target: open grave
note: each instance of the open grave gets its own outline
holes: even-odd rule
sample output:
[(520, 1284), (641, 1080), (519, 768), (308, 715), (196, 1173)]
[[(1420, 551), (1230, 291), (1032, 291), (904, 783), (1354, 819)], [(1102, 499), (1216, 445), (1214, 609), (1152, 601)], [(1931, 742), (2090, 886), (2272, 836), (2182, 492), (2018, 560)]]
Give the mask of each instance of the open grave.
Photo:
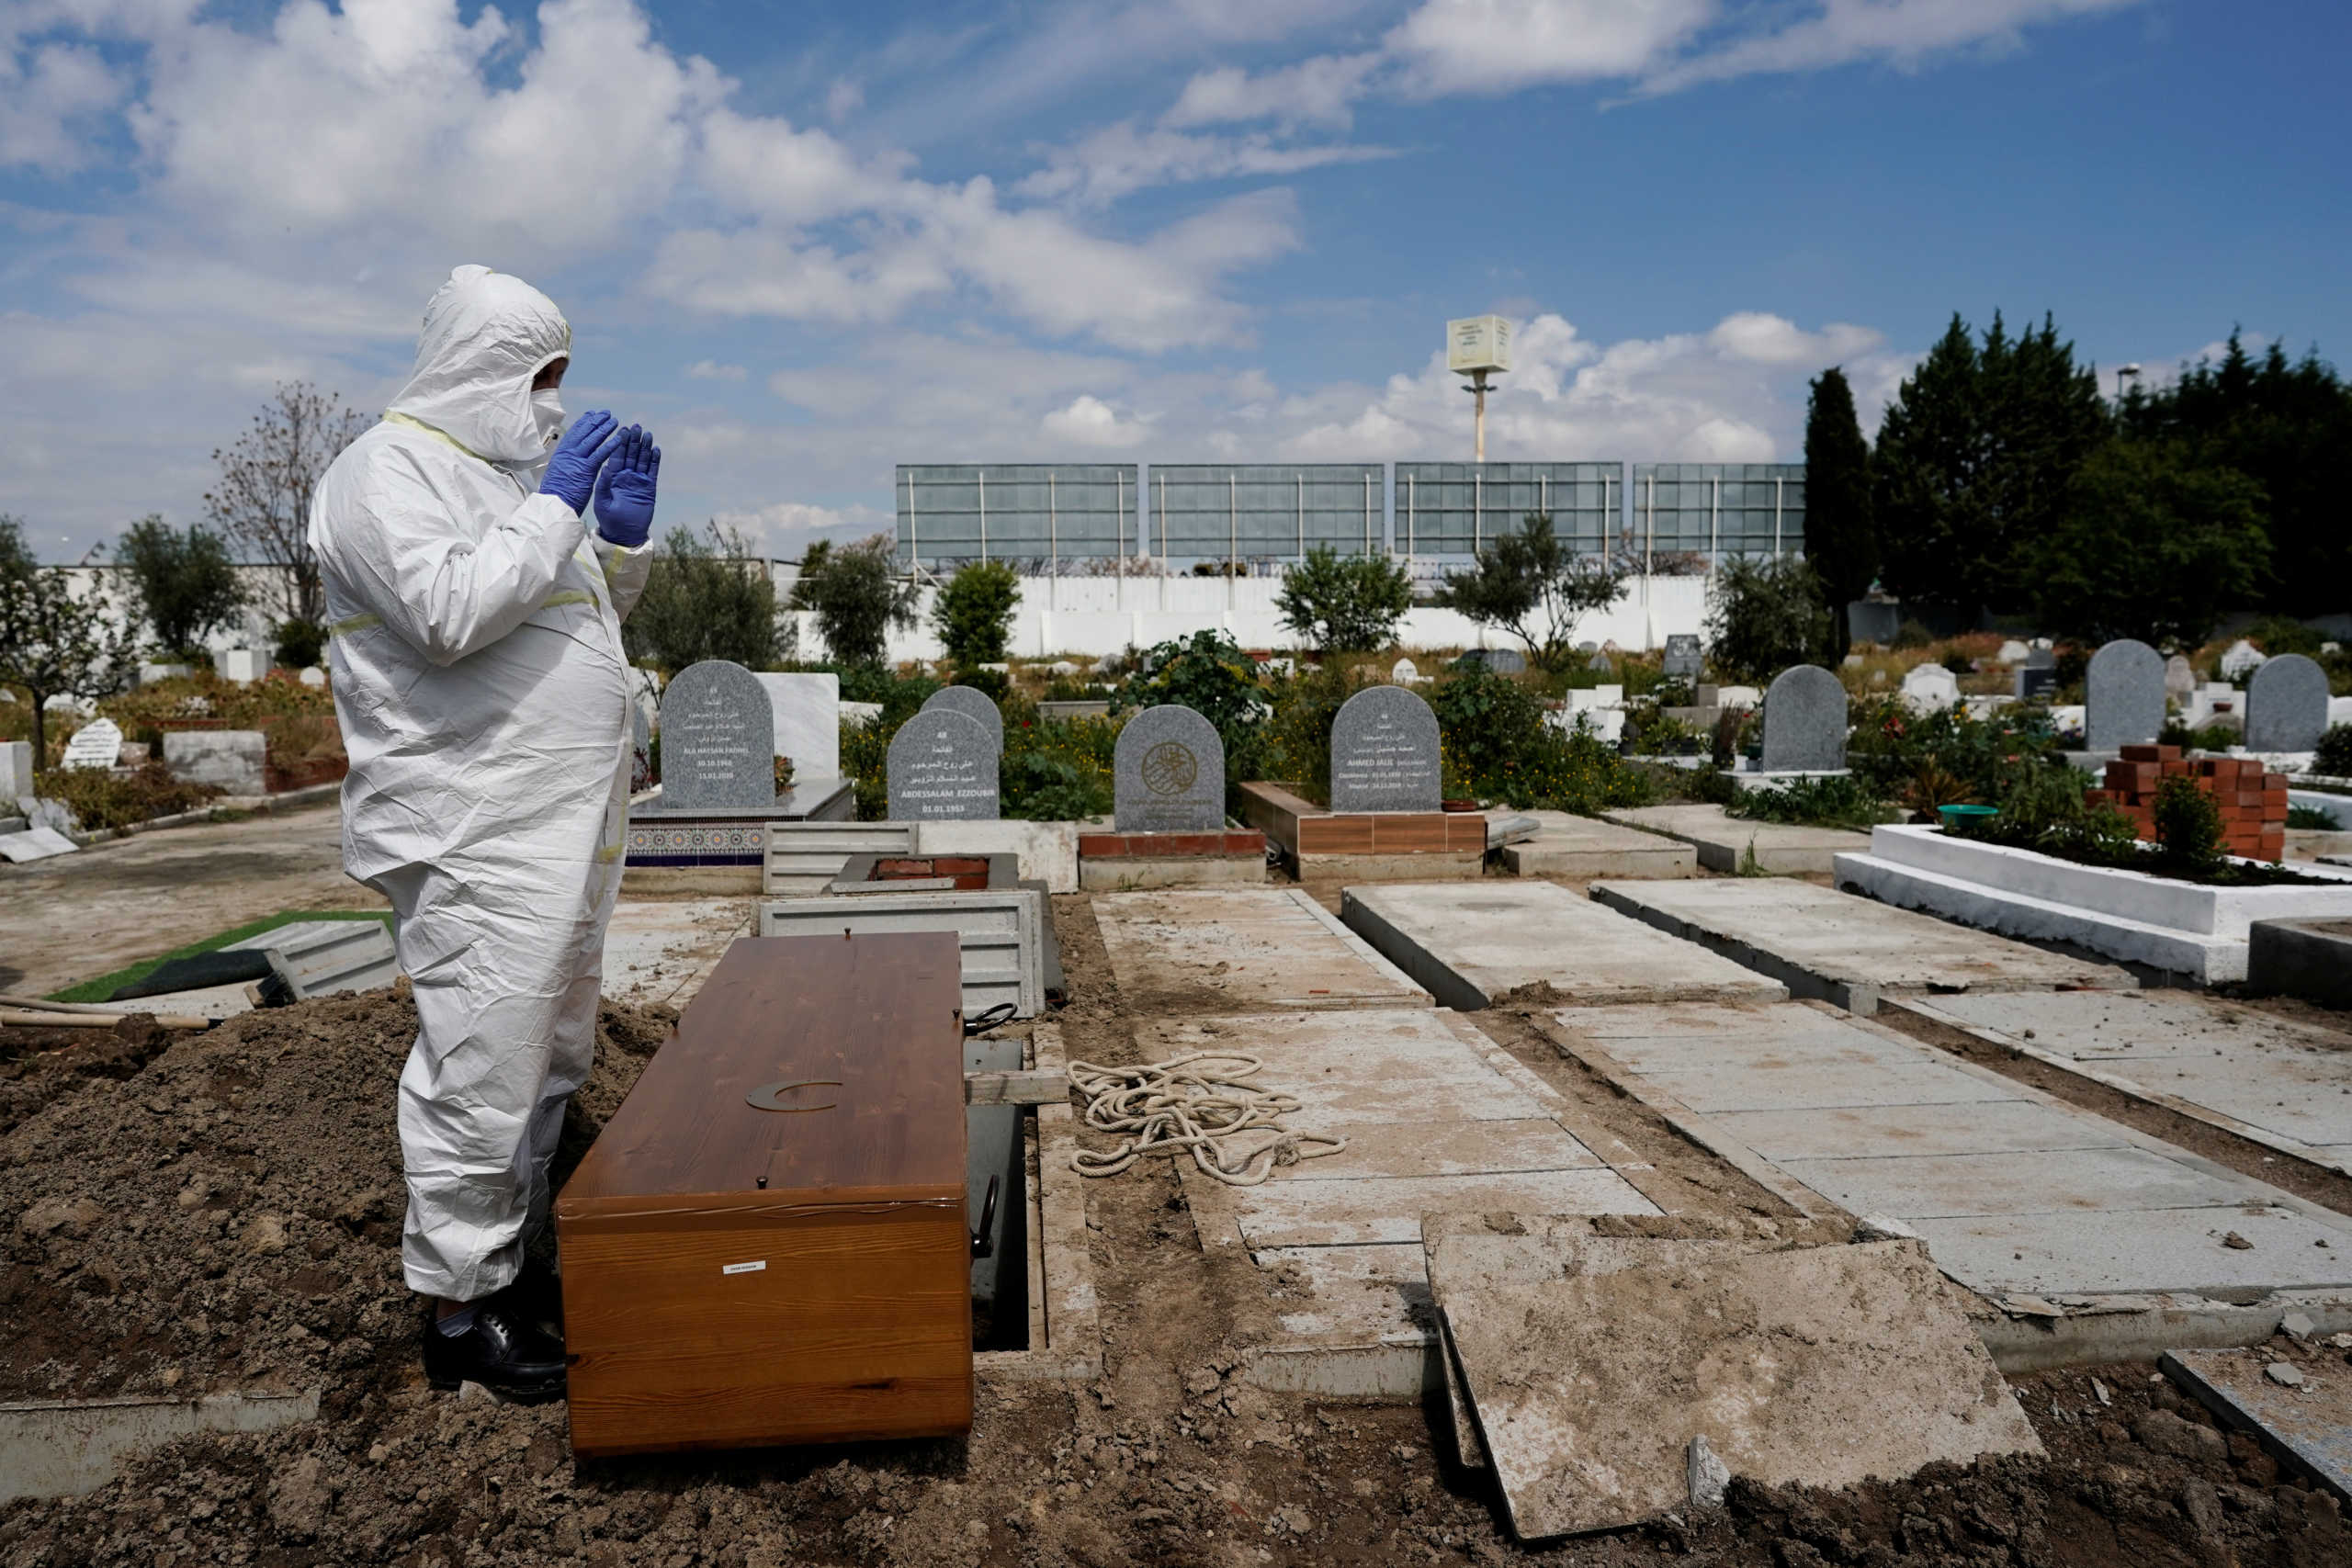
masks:
[(2139, 981), (2121, 967), (2067, 956), (1807, 883), (1776, 879), (1738, 878), (1679, 883), (1626, 882), (1594, 884), (1588, 891), (1593, 899), (1786, 984), (1794, 997), (1822, 998), (1867, 1016), (1884, 996), (1987, 991), (2132, 990)]
[[(1744, 1168), (1763, 1167), (1856, 1215), (1890, 1219), (1924, 1238), (1944, 1273), (2039, 1325), (2041, 1346), (2053, 1355), (2071, 1332), (2116, 1337), (2128, 1328), (2100, 1316), (2136, 1314), (2163, 1329), (2142, 1353), (2201, 1334), (2267, 1337), (2287, 1301), (2338, 1326), (2352, 1327), (2352, 1220), (1826, 1005), (1813, 1002), (1774, 1006), (1701, 1005), (1570, 1009), (1547, 1015), (1558, 1048), (1668, 1116), (1681, 1131)], [(2006, 1368), (2038, 1364), (2030, 1340), (1999, 1354)]]
[(1491, 880), (1467, 885), (1424, 884), (1350, 887), (1343, 894), (1342, 917), (1350, 927), (1448, 1007), (1476, 1010), (1513, 996), (1588, 1005), (1680, 1000), (1783, 1001), (1787, 987), (1552, 883)]
[(1428, 1008), (1318, 1011), (1138, 1023), (1135, 1038), (1142, 1059), (1162, 1061), (1197, 1052), (1239, 1053), (1262, 1062), (1260, 1086), (1296, 1096), (1302, 1106), (1285, 1120), (1294, 1132), (1346, 1139), (1342, 1151), (1275, 1167), (1261, 1186), (1231, 1186), (1179, 1159), (1180, 1179), (1205, 1255), (1233, 1280), (1238, 1296), (1267, 1300), (1272, 1313), (1261, 1337), (1245, 1352), (1248, 1380), (1266, 1389), (1394, 1398), (1414, 1398), (1437, 1377), (1419, 1219), (1428, 1211), (1657, 1215), (1657, 1207), (1561, 1122), (1566, 1101), (1464, 1019)]
[(2192, 991), (2155, 990), (2126, 995), (1961, 996), (1905, 999), (1910, 1011), (2142, 1100), (2171, 1109), (2281, 1153), (2352, 1174), (2352, 1036)]
[(1127, 1007), (1137, 1011), (1253, 1012), (1339, 1008), (1429, 1007), (1430, 996), (1300, 888), (1146, 890), (1094, 897), (1093, 908), (1114, 973)]

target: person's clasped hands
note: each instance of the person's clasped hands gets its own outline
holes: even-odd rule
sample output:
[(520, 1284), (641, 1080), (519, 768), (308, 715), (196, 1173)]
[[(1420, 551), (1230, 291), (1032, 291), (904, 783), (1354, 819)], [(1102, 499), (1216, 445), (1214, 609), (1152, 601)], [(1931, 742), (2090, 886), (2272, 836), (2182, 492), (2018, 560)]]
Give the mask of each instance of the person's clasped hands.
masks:
[(548, 460), (538, 491), (560, 498), (576, 513), (585, 514), (593, 495), (600, 537), (628, 548), (641, 547), (649, 538), (655, 506), (661, 454), (651, 436), (638, 425), (620, 426), (607, 410), (588, 410), (574, 421), (557, 444)]

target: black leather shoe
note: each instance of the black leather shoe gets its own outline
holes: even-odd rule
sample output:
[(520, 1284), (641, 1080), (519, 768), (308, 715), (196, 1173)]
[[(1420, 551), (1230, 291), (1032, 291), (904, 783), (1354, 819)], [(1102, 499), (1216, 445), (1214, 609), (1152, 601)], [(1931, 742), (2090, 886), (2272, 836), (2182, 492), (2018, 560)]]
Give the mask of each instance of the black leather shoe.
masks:
[(445, 1335), (429, 1317), (424, 1326), (423, 1358), (428, 1382), (437, 1390), (457, 1390), (463, 1382), (475, 1382), (519, 1403), (538, 1404), (562, 1397), (565, 1388), (565, 1356), (561, 1342), (534, 1327), (516, 1311), (492, 1297), (477, 1304), (473, 1324), (461, 1335)]
[(520, 1321), (560, 1339), (562, 1323), (560, 1278), (548, 1267), (534, 1258), (526, 1258), (515, 1280), (488, 1299), (513, 1310)]

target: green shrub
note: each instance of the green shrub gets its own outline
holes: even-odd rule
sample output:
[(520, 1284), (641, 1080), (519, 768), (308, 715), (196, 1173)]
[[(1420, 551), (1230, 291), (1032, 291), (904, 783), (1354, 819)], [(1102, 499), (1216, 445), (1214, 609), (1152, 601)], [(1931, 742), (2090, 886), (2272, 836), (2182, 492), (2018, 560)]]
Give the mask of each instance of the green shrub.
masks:
[(2271, 615), (2259, 617), (2247, 627), (2245, 636), (2257, 646), (2267, 656), (2273, 657), (2292, 653), (2318, 659), (2324, 640), (2322, 633), (2300, 621), (2285, 615)]
[(1012, 567), (1002, 561), (971, 561), (959, 568), (941, 590), (933, 607), (933, 623), (941, 637), (948, 659), (959, 671), (970, 671), (977, 665), (1003, 661), (1020, 596), (1020, 578)]
[(277, 645), (273, 656), (277, 666), (299, 671), (318, 665), (322, 661), (327, 636), (325, 628), (317, 622), (297, 617), (281, 622), (276, 629)]
[(1122, 717), (1134, 710), (1164, 704), (1187, 706), (1204, 716), (1218, 732), (1225, 748), (1227, 783), (1278, 778), (1265, 757), (1265, 722), (1272, 704), (1255, 662), (1223, 630), (1204, 629), (1187, 638), (1166, 641), (1143, 652), (1111, 697), (1113, 717)]
[(1892, 646), (1896, 650), (1907, 650), (1928, 647), (1936, 639), (1926, 626), (1915, 617), (1905, 616), (1900, 622)]
[(99, 769), (62, 769), (41, 773), (37, 794), (65, 805), (85, 831), (125, 827), (140, 822), (194, 810), (224, 793), (218, 787), (175, 780), (160, 762), (153, 762), (123, 777)]
[(2153, 806), (2154, 830), (2161, 856), (2177, 867), (2190, 871), (2204, 871), (2220, 864), (2225, 830), (2218, 803), (2211, 793), (2188, 775), (2176, 775), (2161, 780)]
[(1832, 828), (1864, 829), (1887, 819), (1887, 808), (1868, 786), (1854, 777), (1829, 776), (1816, 779), (1795, 779), (1784, 785), (1740, 790), (1724, 807), (1726, 816), (1749, 820)]
[(2327, 729), (2322, 737), (2314, 752), (2313, 771), (2320, 775), (2337, 778), (2352, 776), (2352, 724), (2336, 724)]
[(1544, 808), (1587, 812), (1644, 803), (1651, 794), (1646, 781), (1612, 749), (1585, 730), (1565, 733), (1550, 725), (1544, 705), (1525, 682), (1473, 666), (1460, 668), (1439, 683), (1430, 697), (1441, 725), (1441, 747), (1446, 793), (1524, 808)]
[(2336, 828), (2335, 819), (2332, 814), (2319, 808), (2299, 805), (2290, 807), (2285, 827), (2294, 829), (2310, 829), (2329, 830)]
[(1708, 660), (1720, 672), (1742, 681), (1765, 684), (1788, 667), (1821, 659), (1833, 626), (1817, 576), (1807, 563), (1796, 557), (1758, 558), (1732, 557), (1721, 563), (1712, 592), (1707, 622)]
[(1402, 564), (1384, 555), (1342, 556), (1329, 546), (1317, 545), (1285, 573), (1276, 604), (1283, 625), (1327, 653), (1368, 651), (1388, 647), (1396, 626), (1410, 607), (1410, 581)]

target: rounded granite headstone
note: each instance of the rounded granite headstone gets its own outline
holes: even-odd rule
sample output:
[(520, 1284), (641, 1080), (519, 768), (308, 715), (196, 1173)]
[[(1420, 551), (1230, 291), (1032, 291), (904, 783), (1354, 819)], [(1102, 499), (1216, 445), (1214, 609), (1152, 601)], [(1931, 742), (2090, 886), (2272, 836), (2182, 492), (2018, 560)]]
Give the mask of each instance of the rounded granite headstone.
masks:
[(2290, 654), (2269, 659), (2255, 669), (2247, 682), (2245, 705), (2245, 722), (2244, 746), (2254, 752), (2299, 752), (2313, 750), (2328, 727), (2330, 688), (2324, 668), (2305, 656)]
[(2145, 643), (2128, 638), (2111, 641), (2099, 648), (2088, 662), (2086, 682), (2086, 749), (2094, 751), (2113, 750), (2122, 746), (2154, 743), (2162, 730), (2166, 712), (2165, 666), (2162, 656)]
[(1666, 637), (1661, 673), (1669, 678), (1694, 679), (1702, 672), (1702, 659), (1700, 638), (1694, 634), (1672, 634)]
[(1114, 747), (1114, 826), (1118, 832), (1218, 832), (1224, 826), (1225, 775), (1222, 741), (1216, 728), (1198, 712), (1179, 705), (1160, 705), (1141, 711), (1122, 728)]
[(1844, 770), (1849, 721), (1847, 691), (1837, 676), (1817, 665), (1797, 665), (1783, 671), (1770, 685), (1764, 698), (1761, 769), (1765, 772), (1828, 772)]
[(1440, 725), (1428, 703), (1418, 695), (1396, 686), (1372, 686), (1347, 699), (1335, 716), (1331, 731), (1329, 809), (1334, 812), (1434, 812), (1442, 807)]
[(776, 800), (773, 714), (768, 694), (753, 672), (732, 661), (714, 660), (694, 664), (676, 674), (663, 693), (661, 710), (662, 793), (660, 808), (666, 813), (714, 808), (773, 807)]
[(937, 690), (923, 705), (924, 711), (941, 709), (958, 713), (973, 719), (985, 728), (1000, 750), (1002, 747), (1003, 721), (998, 705), (985, 693), (971, 686), (951, 685)]
[(955, 820), (995, 820), (1001, 816), (999, 789), (1001, 744), (978, 720), (953, 708), (928, 705), (902, 724), (890, 741), (886, 761), (888, 817), (893, 821)]

